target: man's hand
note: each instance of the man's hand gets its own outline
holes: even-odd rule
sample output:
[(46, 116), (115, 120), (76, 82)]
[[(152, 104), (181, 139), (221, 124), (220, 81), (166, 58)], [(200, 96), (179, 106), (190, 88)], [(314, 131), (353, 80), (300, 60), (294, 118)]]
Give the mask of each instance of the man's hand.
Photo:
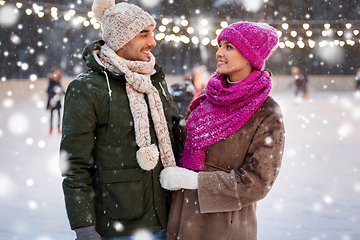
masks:
[(101, 239), (100, 235), (96, 232), (95, 227), (96, 226), (88, 226), (84, 227), (77, 228), (74, 230), (76, 233), (76, 239), (74, 240), (101, 240)]

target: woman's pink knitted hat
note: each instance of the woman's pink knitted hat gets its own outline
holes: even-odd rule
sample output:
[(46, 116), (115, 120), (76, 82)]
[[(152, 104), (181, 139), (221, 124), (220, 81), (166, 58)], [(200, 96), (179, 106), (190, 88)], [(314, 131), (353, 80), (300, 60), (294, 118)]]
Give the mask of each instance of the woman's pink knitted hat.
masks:
[(262, 70), (265, 64), (265, 62), (277, 45), (279, 40), (276, 30), (272, 27), (268, 25), (263, 23), (243, 22), (236, 22), (223, 29), (217, 38), (218, 44), (221, 40), (225, 40), (229, 42), (234, 45), (245, 58), (254, 68), (258, 70)]

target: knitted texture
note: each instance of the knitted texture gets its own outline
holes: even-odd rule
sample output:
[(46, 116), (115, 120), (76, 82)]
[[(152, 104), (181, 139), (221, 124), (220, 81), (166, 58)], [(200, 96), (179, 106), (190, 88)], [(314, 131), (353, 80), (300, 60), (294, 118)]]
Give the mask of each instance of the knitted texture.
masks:
[(266, 59), (270, 56), (271, 53), (278, 43), (278, 36), (276, 30), (272, 27), (263, 23), (242, 22), (238, 22), (230, 25), (222, 30), (217, 39), (218, 43), (222, 40), (225, 40), (229, 42), (234, 45), (245, 58), (254, 68), (258, 70), (262, 70), (265, 64)]
[(158, 152), (157, 147), (153, 144), (151, 144), (151, 138), (149, 130), (148, 107), (145, 97), (145, 93), (148, 99), (151, 116), (154, 124), (160, 150), (160, 155), (162, 163), (164, 167), (172, 166), (176, 166), (174, 155), (173, 153), (166, 120), (161, 100), (158, 91), (152, 84), (150, 77), (154, 70), (155, 60), (154, 56), (151, 53), (151, 58), (149, 62), (141, 61), (132, 61), (126, 60), (120, 57), (106, 44), (102, 46), (99, 57), (106, 68), (115, 73), (125, 73), (126, 82), (126, 90), (130, 105), (130, 107), (134, 122), (135, 136), (136, 142), (140, 149), (137, 151), (137, 159), (140, 166), (145, 170), (151, 170), (156, 166), (158, 159)]
[(162, 170), (160, 174), (160, 180), (161, 186), (165, 189), (174, 191), (182, 188), (185, 189), (198, 189), (198, 173), (194, 171), (189, 170), (185, 168), (177, 167), (170, 167)]
[(112, 50), (116, 52), (129, 42), (143, 30), (147, 27), (151, 25), (155, 27), (156, 23), (153, 17), (148, 13), (143, 10), (139, 7), (135, 5), (122, 2), (115, 5), (115, 0), (94, 0), (92, 9), (98, 22), (100, 22), (102, 27), (102, 36), (103, 40), (107, 43)]
[(186, 123), (188, 134), (181, 160), (179, 166), (194, 170), (203, 170), (206, 152), (206, 147), (225, 138), (240, 129), (246, 123), (262, 104), (268, 96), (272, 86), (271, 79), (266, 71), (262, 72), (255, 70), (251, 74), (241, 81), (229, 87), (226, 86), (227, 75), (215, 74), (209, 79), (205, 94), (195, 99), (191, 104), (189, 108), (192, 113)]

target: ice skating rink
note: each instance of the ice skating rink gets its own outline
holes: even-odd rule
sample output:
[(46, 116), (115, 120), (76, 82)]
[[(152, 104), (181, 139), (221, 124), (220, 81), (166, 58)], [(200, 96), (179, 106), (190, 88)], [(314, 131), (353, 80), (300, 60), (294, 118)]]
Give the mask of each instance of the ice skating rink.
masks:
[[(286, 142), (282, 167), (278, 178), (268, 196), (259, 202), (257, 211), (258, 215), (258, 240), (265, 240), (360, 240), (360, 92), (315, 92), (310, 94), (310, 99), (296, 101), (291, 93), (278, 94), (272, 95), (282, 108), (286, 130)], [(9, 240), (64, 240), (75, 239), (75, 234), (70, 230), (65, 210), (61, 185), (62, 179), (58, 167), (60, 134), (56, 132), (49, 136), (49, 113), (45, 109), (45, 101), (40, 98), (25, 102), (19, 102), (11, 93), (0, 104), (0, 239)]]

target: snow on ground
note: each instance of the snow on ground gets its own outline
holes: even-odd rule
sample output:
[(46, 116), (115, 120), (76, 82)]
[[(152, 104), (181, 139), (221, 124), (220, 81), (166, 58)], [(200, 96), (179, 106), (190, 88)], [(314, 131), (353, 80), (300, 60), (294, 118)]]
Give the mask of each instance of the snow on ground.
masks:
[[(282, 167), (278, 178), (268, 196), (258, 203), (258, 240), (324, 240), (360, 240), (360, 157), (360, 93), (312, 93), (309, 99), (296, 104), (292, 94), (278, 94), (273, 96), (280, 104), (283, 111), (286, 130), (286, 143)], [(9, 240), (66, 240), (75, 238), (75, 234), (70, 230), (65, 210), (61, 184), (62, 180), (58, 167), (58, 153), (60, 134), (48, 135), (49, 114), (41, 104), (27, 103), (12, 104), (9, 99), (0, 104), (0, 239)]]

